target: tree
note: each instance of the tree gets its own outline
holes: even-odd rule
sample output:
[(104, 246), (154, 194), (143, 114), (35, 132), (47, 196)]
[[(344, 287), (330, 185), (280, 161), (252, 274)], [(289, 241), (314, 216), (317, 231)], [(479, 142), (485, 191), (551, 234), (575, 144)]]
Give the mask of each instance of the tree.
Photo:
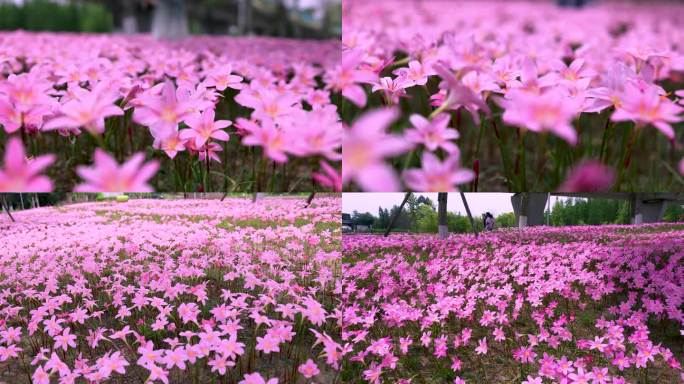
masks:
[(383, 209), (382, 207), (378, 207), (378, 217), (375, 224), (375, 227), (384, 229), (388, 227), (390, 219), (389, 212), (387, 209)]
[(500, 228), (504, 228), (515, 227), (517, 226), (515, 214), (512, 212), (508, 212), (498, 215), (496, 218), (496, 226)]
[(684, 221), (684, 209), (682, 205), (676, 203), (672, 203), (667, 205), (663, 218), (663, 221), (668, 222), (680, 222)]
[(438, 222), (437, 213), (433, 207), (429, 205), (422, 205), (418, 210), (418, 217), (415, 228), (417, 232), (436, 233), (438, 232)]

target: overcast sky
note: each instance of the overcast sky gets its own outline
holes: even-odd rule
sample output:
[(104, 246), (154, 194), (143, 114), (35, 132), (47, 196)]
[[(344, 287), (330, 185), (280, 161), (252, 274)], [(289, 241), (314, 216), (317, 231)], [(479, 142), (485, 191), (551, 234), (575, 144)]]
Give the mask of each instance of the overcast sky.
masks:
[[(355, 209), (361, 213), (369, 212), (377, 216), (379, 206), (390, 209), (393, 205), (399, 205), (404, 197), (405, 193), (344, 193), (342, 199), (343, 213), (352, 213)], [(495, 215), (507, 212), (513, 212), (511, 201), (512, 193), (466, 193), (466, 198), (473, 215), (478, 216), (488, 211)], [(448, 197), (447, 209), (451, 212), (466, 214), (460, 195), (457, 193), (450, 193)], [(423, 195), (429, 197), (437, 205), (437, 193), (423, 193), (415, 195)], [(567, 198), (551, 196), (551, 207), (558, 200), (564, 200)]]

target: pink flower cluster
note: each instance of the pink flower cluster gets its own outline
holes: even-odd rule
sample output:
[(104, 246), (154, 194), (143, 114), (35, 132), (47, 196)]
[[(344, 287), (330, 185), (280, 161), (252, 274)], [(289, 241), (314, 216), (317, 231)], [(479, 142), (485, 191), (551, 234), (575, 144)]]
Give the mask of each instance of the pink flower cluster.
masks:
[[(327, 162), (338, 163), (341, 158), (342, 128), (336, 105), (331, 100), (335, 85), (323, 82), (333, 77), (340, 58), (339, 44), (332, 42), (302, 42), (280, 39), (196, 37), (174, 44), (155, 41), (150, 37), (99, 36), (15, 32), (0, 34), (0, 132), (8, 135), (21, 134), (26, 146), (54, 152), (67, 150), (55, 143), (61, 141), (71, 147), (84, 131), (95, 137), (99, 146), (111, 154), (95, 155), (96, 168), (110, 156), (122, 159), (137, 155), (134, 151), (152, 153), (154, 157), (173, 159), (182, 151), (197, 162), (221, 161), (220, 153), (226, 150), (232, 135), (241, 146), (262, 148), (263, 158), (283, 164), (291, 158), (316, 158), (323, 162), (324, 177), (317, 179), (328, 187), (337, 188), (333, 181), (340, 172)], [(84, 178), (91, 189), (103, 191), (141, 191), (141, 184), (121, 182), (110, 183)], [(140, 131), (148, 133), (139, 138)], [(138, 158), (133, 163), (140, 165)]]
[[(607, 138), (603, 132), (620, 122), (630, 122), (634, 133), (654, 126), (664, 137), (650, 136), (679, 148), (675, 140), (677, 123), (682, 121), (682, 86), (684, 82), (684, 50), (678, 17), (684, 8), (677, 4), (639, 6), (618, 4), (594, 5), (581, 10), (562, 8), (541, 2), (468, 1), (455, 3), (447, 1), (414, 2), (394, 1), (370, 2), (351, 0), (345, 3), (342, 63), (345, 82), (337, 84), (345, 98), (366, 113), (358, 118), (353, 113), (344, 117), (349, 126), (344, 133), (344, 182), (368, 191), (405, 189), (425, 191), (450, 190), (475, 178), (460, 169), (457, 139), (479, 156), (483, 132), (466, 136), (462, 112), (469, 113), (474, 126), (501, 141), (505, 126), (520, 128), (519, 137), (527, 131), (546, 137), (548, 133), (571, 148), (600, 144), (602, 157)], [(602, 114), (600, 133), (588, 128), (598, 114)], [(413, 157), (421, 159), (422, 168), (406, 170)], [(618, 168), (630, 165), (631, 143), (626, 160), (614, 166)], [(376, 108), (380, 106), (392, 108), (393, 115)], [(500, 157), (511, 157), (503, 148)]]
[(409, 383), (416, 374), (450, 378), (454, 383), (523, 381), (527, 383), (553, 382), (571, 384), (636, 382), (645, 376), (654, 382), (679, 382), (684, 371), (681, 338), (684, 334), (684, 235), (680, 226), (651, 225), (644, 227), (616, 226), (550, 228), (544, 227), (492, 232), (481, 236), (455, 235), (441, 242), (433, 235), (395, 234), (389, 237), (353, 235), (343, 237), (343, 256), (350, 264), (344, 271), (342, 284), (343, 322), (342, 339), (351, 346), (350, 359), (358, 372), (370, 383), (393, 382)]
[(335, 340), (339, 340), (339, 312), (333, 295), (340, 268), (340, 232), (336, 227), (340, 205), (339, 198), (319, 197), (306, 209), (304, 199), (268, 197), (253, 203), (248, 199), (206, 200), (132, 200), (127, 203), (87, 203), (15, 212), (15, 224), (5, 217), (0, 218), (0, 277), (0, 367), (8, 381), (29, 375), (34, 383), (107, 382), (121, 377), (147, 383), (201, 382), (221, 376), (245, 384), (312, 382), (330, 382), (340, 367), (342, 348)]

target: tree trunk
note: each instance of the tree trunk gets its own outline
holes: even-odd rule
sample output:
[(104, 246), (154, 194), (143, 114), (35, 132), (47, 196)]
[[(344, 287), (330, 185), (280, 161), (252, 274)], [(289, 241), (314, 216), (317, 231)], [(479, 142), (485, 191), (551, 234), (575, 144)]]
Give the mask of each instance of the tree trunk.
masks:
[(461, 197), (467, 213), (473, 231), (476, 237), (479, 235), (473, 218), (466, 199), (464, 193), (460, 192)]
[(11, 213), (5, 197), (3, 194), (1, 197), (0, 204), (10, 218), (12, 222), (15, 222), (15, 220), (12, 215)]
[(392, 218), (384, 235), (386, 238), (389, 234), (400, 214), (403, 209), (404, 206), (408, 200), (411, 195), (411, 192), (406, 192), (405, 197), (399, 207), (394, 216)]

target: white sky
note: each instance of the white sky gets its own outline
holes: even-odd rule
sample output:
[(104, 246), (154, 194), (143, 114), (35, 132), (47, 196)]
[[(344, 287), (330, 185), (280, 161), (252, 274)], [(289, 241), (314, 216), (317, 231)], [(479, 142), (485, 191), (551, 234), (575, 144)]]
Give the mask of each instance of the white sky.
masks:
[[(352, 213), (355, 209), (361, 213), (369, 212), (377, 216), (379, 206), (390, 209), (393, 205), (399, 205), (404, 197), (405, 193), (344, 193), (342, 199), (343, 213)], [(471, 212), (474, 216), (479, 216), (487, 211), (491, 212), (494, 216), (507, 212), (513, 212), (511, 201), (512, 193), (465, 193), (466, 199), (469, 205)], [(466, 212), (459, 193), (450, 193), (448, 197), (447, 210), (465, 215)], [(423, 195), (428, 197), (437, 205), (437, 193), (421, 193), (415, 195)], [(565, 197), (558, 197), (552, 196), (550, 200), (551, 206), (558, 200), (565, 200)]]

